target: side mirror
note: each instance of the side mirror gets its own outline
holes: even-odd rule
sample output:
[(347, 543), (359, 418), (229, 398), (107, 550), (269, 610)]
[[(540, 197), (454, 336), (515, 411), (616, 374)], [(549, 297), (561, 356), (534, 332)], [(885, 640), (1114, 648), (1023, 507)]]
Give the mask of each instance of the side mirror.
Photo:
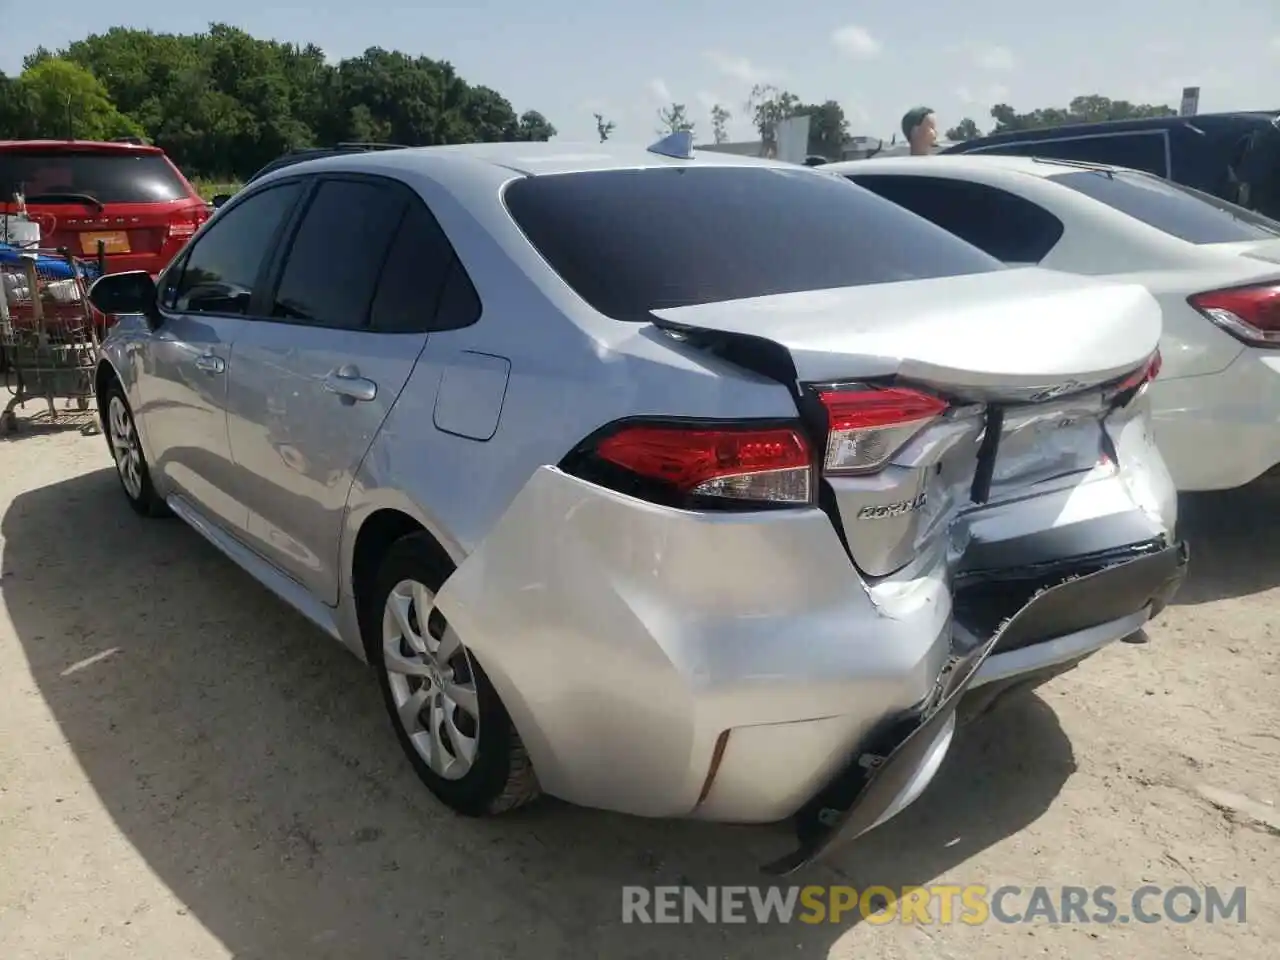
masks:
[(214, 209), (218, 209), (231, 199), (231, 195), (223, 193), (212, 197), (211, 204)]
[(144, 269), (100, 276), (89, 288), (89, 299), (94, 308), (107, 315), (143, 314), (153, 330), (159, 325), (160, 316), (157, 304), (157, 290), (153, 278)]

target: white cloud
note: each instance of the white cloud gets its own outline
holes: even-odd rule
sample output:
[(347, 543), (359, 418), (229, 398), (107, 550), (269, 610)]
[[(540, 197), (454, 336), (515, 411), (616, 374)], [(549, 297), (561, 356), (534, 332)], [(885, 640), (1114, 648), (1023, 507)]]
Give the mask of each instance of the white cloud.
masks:
[(831, 40), (838, 50), (847, 56), (856, 59), (869, 59), (878, 56), (882, 49), (881, 43), (872, 36), (865, 28), (855, 25), (847, 25), (835, 30), (831, 35)]
[(1010, 92), (1009, 88), (1001, 84), (992, 84), (975, 88), (967, 86), (956, 87), (953, 92), (961, 104), (978, 108), (984, 112), (997, 103), (1007, 102)]
[(1176, 54), (1182, 52), (1184, 48), (1183, 43), (1177, 40), (1165, 39), (1156, 39), (1145, 44), (1143, 48), (1146, 53), (1156, 56), (1164, 56)]
[(723, 102), (721, 97), (712, 91), (700, 90), (696, 95), (698, 101), (705, 109), (709, 110), (717, 104)]
[(1270, 44), (1272, 50), (1276, 52), (1280, 53), (1280, 34), (1271, 39)]
[(762, 83), (779, 76), (776, 71), (758, 66), (745, 57), (728, 54), (721, 51), (709, 50), (704, 53), (707, 60), (720, 72), (728, 77), (746, 84)]
[(1010, 48), (998, 45), (971, 45), (970, 54), (974, 63), (982, 69), (993, 71), (1009, 71), (1015, 69), (1017, 62)]
[(674, 102), (671, 92), (665, 81), (661, 78), (654, 78), (648, 82), (648, 89), (651, 95), (662, 104), (669, 104)]

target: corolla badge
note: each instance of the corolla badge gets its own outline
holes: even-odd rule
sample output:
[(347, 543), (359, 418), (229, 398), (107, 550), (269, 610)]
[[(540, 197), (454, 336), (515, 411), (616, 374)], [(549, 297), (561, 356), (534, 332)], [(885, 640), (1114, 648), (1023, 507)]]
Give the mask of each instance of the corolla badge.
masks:
[(1071, 380), (1048, 387), (1033, 394), (1028, 398), (1030, 402), (1042, 402), (1062, 396), (1084, 389), (1087, 385), (1081, 382)]
[(858, 520), (875, 520), (899, 517), (918, 510), (926, 504), (927, 500), (926, 493), (922, 492), (914, 498), (881, 505), (865, 506), (859, 510), (856, 516)]

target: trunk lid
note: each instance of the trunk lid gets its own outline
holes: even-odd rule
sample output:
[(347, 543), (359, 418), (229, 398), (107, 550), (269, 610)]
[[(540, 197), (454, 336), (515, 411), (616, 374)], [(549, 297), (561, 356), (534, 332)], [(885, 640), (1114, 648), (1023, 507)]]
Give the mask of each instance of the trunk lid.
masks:
[(860, 571), (873, 578), (895, 573), (945, 537), (958, 513), (1080, 483), (1084, 476), (1108, 468), (1113, 451), (1105, 426), (1116, 384), (1143, 367), (1157, 348), (1161, 332), (1161, 308), (1141, 285), (1107, 283), (1033, 268), (980, 275), (785, 295), (654, 311), (660, 325), (696, 343), (725, 335), (739, 343), (767, 343), (786, 352), (802, 407), (820, 386), (870, 382), (919, 388), (951, 401), (947, 412), (928, 423), (873, 473), (824, 475), (829, 508)]
[(1124, 375), (1154, 351), (1161, 332), (1161, 310), (1147, 291), (1136, 284), (1115, 284), (1034, 268), (1019, 268), (991, 273), (786, 294), (652, 311), (661, 326), (675, 329), (690, 328), (769, 340), (787, 349), (799, 382), (812, 383), (895, 376), (966, 399), (1030, 400), (1047, 390), (1082, 389)]
[(41, 225), (41, 247), (56, 249), (66, 247), (75, 257), (96, 258), (98, 240), (103, 242), (108, 259), (114, 256), (134, 254), (159, 254), (168, 239), (170, 223), (180, 219), (192, 206), (190, 201), (181, 200), (162, 203), (112, 204), (104, 208), (78, 203), (28, 203), (28, 217)]

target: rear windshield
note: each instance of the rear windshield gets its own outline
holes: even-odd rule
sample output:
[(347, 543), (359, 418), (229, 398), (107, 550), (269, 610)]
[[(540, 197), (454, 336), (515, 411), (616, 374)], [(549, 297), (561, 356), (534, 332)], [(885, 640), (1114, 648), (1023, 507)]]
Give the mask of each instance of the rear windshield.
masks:
[(1079, 171), (1054, 175), (1049, 179), (1095, 199), (1166, 233), (1195, 244), (1223, 243), (1273, 239), (1280, 235), (1280, 224), (1262, 215), (1198, 190), (1155, 177), (1122, 172)]
[(756, 167), (690, 167), (590, 172), (530, 177), (510, 183), (504, 200), (515, 221), (556, 272), (597, 311), (620, 320), (646, 320), (652, 310), (768, 295), (907, 280), (990, 272), (1005, 269), (999, 261), (925, 220), (841, 178), (801, 168), (793, 170)]
[(163, 155), (153, 154), (90, 152), (13, 150), (0, 152), (0, 201), (7, 202), (19, 190), (33, 203), (77, 202), (71, 195), (78, 194), (90, 196), (102, 203), (138, 203), (170, 201), (189, 197), (187, 187)]

